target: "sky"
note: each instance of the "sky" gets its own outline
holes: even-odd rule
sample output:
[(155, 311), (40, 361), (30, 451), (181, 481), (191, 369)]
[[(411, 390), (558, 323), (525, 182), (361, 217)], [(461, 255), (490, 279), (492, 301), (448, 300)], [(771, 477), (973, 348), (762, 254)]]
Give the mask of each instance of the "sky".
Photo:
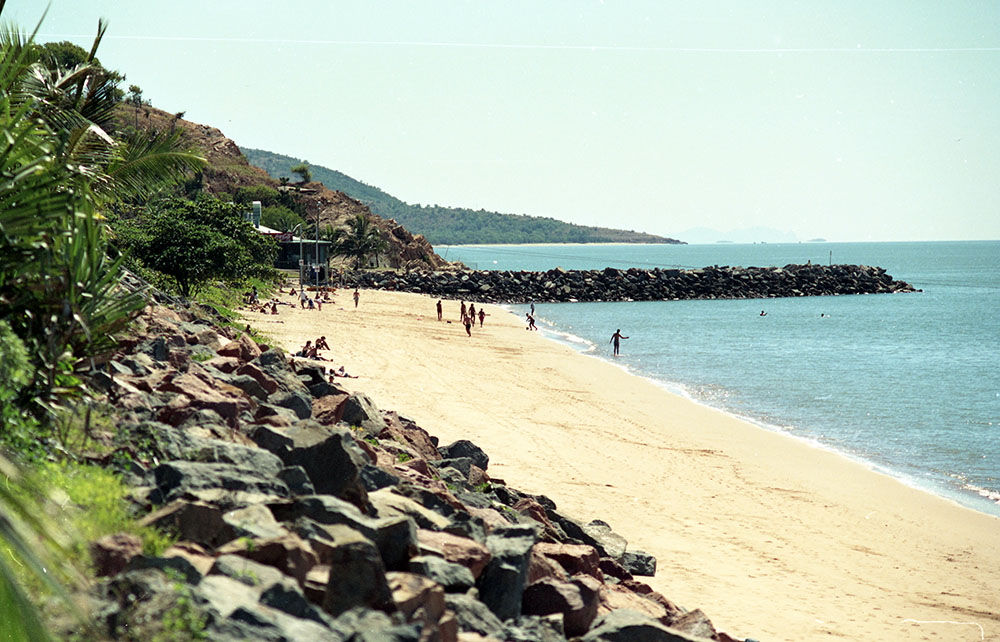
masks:
[[(110, 24), (98, 55), (104, 65), (125, 73), (155, 106), (216, 128), (240, 145), (286, 154), (343, 172), (406, 201), (535, 215), (676, 237), (697, 226), (725, 231), (761, 226), (794, 234), (799, 240), (864, 241), (1000, 239), (1000, 3), (995, 0), (814, 0), (710, 0), (695, 2), (667, 0), (356, 0), (173, 0), (52, 0), (37, 40), (69, 40), (89, 48), (101, 16)], [(0, 18), (33, 29), (46, 6), (41, 0), (8, 0)]]

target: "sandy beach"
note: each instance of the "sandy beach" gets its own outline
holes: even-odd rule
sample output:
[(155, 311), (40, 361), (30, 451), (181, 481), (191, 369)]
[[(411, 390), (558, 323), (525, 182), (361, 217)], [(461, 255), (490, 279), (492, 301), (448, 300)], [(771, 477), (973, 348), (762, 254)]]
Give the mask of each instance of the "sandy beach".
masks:
[(602, 360), (584, 356), (526, 329), (522, 318), (488, 304), (485, 324), (468, 337), (458, 319), (458, 301), (444, 301), (445, 322), (436, 320), (435, 299), (415, 294), (362, 291), (356, 310), (349, 291), (341, 291), (319, 312), (280, 306), (278, 316), (248, 313), (246, 320), (290, 352), (324, 334), (332, 347), (322, 355), (360, 378), (339, 380), (348, 388), (366, 393), (382, 408), (410, 416), (444, 443), (466, 437), (482, 447), (491, 457), (488, 473), (518, 489), (550, 496), (563, 511), (581, 520), (602, 518), (629, 541), (629, 549), (642, 549), (658, 558), (657, 574), (647, 582), (682, 607), (703, 609), (720, 631), (761, 640), (1000, 640), (1000, 520), (912, 488), (836, 454), (693, 403)]

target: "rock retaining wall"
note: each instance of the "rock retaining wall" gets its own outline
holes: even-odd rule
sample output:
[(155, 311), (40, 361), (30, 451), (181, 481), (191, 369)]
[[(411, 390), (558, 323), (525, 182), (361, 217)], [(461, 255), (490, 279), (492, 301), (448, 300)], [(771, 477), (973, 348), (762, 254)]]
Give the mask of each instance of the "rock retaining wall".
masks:
[(708, 640), (731, 642), (733, 638), (716, 630), (702, 611), (683, 609), (637, 578), (655, 573), (656, 559), (630, 545), (603, 520), (577, 521), (559, 510), (553, 499), (513, 489), (488, 473), (489, 456), (468, 440), (444, 445), (410, 419), (376, 407), (366, 396), (349, 392), (328, 378), (323, 362), (290, 361), (287, 354), (183, 311), (151, 306), (94, 382), (118, 411), (115, 433), (103, 435), (106, 454), (91, 460), (117, 471), (132, 488), (132, 499), (145, 524), (170, 531), (178, 541), (159, 556), (142, 555), (142, 543), (134, 535), (120, 534), (93, 542), (91, 552), (100, 581), (91, 592), (91, 605), (102, 639), (210, 639), (214, 642), (307, 640), (337, 642), (539, 642), (645, 640), (661, 642)]
[(858, 265), (823, 266), (810, 264), (768, 268), (715, 266), (692, 270), (669, 269), (607, 268), (602, 270), (570, 271), (558, 268), (542, 272), (485, 271), (413, 272), (375, 271), (344, 273), (342, 284), (346, 286), (423, 293), (438, 297), (493, 303), (675, 300), (686, 299), (733, 299), (910, 292), (915, 288), (904, 282), (894, 280), (883, 268)]

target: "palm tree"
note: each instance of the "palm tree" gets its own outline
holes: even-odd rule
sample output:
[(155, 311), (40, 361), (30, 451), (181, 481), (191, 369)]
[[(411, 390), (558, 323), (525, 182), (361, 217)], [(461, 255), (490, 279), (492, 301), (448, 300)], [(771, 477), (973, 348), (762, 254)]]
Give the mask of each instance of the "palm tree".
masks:
[(347, 228), (335, 228), (329, 238), (333, 243), (333, 256), (353, 257), (355, 261), (354, 269), (360, 269), (368, 260), (370, 256), (375, 256), (377, 266), (379, 253), (384, 252), (389, 246), (388, 242), (382, 235), (380, 230), (372, 224), (368, 216), (361, 212), (347, 222)]

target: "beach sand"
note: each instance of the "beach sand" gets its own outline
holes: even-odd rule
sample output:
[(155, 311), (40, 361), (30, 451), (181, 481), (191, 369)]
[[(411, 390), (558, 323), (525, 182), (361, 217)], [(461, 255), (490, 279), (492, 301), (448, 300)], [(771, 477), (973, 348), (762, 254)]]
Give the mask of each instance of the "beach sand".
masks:
[(658, 558), (656, 577), (642, 579), (684, 608), (702, 608), (720, 631), (761, 640), (961, 640), (1000, 639), (1000, 520), (912, 488), (839, 455), (691, 402), (602, 360), (588, 357), (526, 330), (523, 319), (492, 305), (484, 326), (468, 338), (458, 319), (458, 301), (444, 301), (446, 323), (437, 321), (432, 298), (414, 294), (362, 291), (357, 310), (345, 289), (319, 313), (281, 306), (279, 316), (249, 314), (246, 319), (289, 352), (324, 334), (333, 348), (324, 355), (360, 378), (339, 380), (348, 388), (368, 394), (379, 407), (411, 417), (443, 443), (468, 438), (490, 454), (489, 474), (523, 491), (546, 494), (564, 512), (580, 520), (602, 519), (629, 541), (629, 548), (643, 550)]

